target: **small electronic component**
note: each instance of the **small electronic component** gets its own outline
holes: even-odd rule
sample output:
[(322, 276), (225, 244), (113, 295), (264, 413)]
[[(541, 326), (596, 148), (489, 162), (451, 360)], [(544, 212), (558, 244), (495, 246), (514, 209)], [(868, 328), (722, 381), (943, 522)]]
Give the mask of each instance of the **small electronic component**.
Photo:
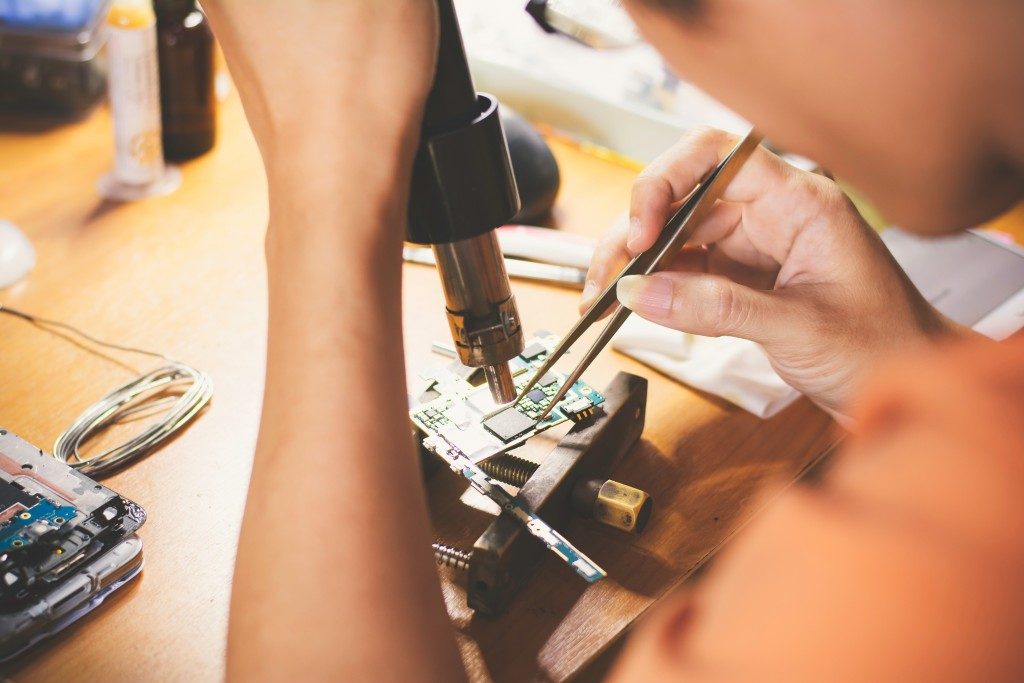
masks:
[[(32, 501), (32, 505), (8, 520), (0, 529), (0, 552), (15, 548), (19, 548), (42, 539), (49, 531), (59, 529), (69, 519), (75, 516), (77, 509), (69, 505), (58, 505), (45, 498), (38, 498)], [(17, 485), (3, 482), (4, 487), (13, 487)]]
[(559, 382), (559, 377), (552, 372), (548, 372), (539, 380), (538, 384), (543, 388), (546, 388), (556, 384)]
[(26, 510), (35, 503), (35, 499), (18, 486), (4, 482), (0, 486), (0, 524), (7, 521), (16, 515)]
[(508, 442), (522, 434), (535, 425), (535, 421), (512, 406), (483, 421), (482, 425), (503, 441)]
[(584, 396), (580, 396), (571, 400), (563, 402), (559, 407), (562, 412), (566, 417), (574, 422), (579, 422), (592, 416), (595, 412), (596, 408), (592, 402)]
[(527, 361), (532, 361), (547, 353), (549, 349), (539, 342), (534, 342), (527, 346), (520, 355), (521, 358)]

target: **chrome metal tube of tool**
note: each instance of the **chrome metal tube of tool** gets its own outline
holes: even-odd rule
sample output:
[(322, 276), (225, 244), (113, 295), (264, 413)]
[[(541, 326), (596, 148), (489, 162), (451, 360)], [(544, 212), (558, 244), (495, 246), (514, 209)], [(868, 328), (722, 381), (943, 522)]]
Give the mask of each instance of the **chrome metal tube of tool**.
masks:
[(515, 398), (516, 393), (508, 361), (523, 351), (524, 341), (516, 303), (510, 289), (502, 255), (494, 231), (464, 240), (432, 245), (445, 296), (448, 321), (460, 360), (464, 365), (482, 367), (493, 397), (497, 403), (508, 403)]

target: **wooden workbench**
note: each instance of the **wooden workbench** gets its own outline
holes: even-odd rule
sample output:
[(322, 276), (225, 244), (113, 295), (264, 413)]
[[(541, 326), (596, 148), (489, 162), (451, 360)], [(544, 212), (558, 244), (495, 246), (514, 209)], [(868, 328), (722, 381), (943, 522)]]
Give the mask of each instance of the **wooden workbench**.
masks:
[[(39, 249), (39, 266), (25, 282), (0, 293), (0, 302), (74, 324), (105, 339), (166, 352), (211, 373), (216, 386), (213, 404), (193, 426), (153, 455), (107, 480), (108, 485), (144, 506), (150, 517), (142, 532), (146, 561), (143, 575), (74, 627), (15, 663), (5, 674), (14, 680), (215, 681), (222, 678), (229, 592), (235, 548), (258, 425), (265, 351), (265, 275), (262, 247), (267, 205), (260, 161), (236, 97), (221, 105), (219, 142), (214, 152), (184, 167), (184, 186), (172, 196), (131, 204), (104, 203), (95, 193), (96, 180), (111, 164), (110, 124), (102, 108), (77, 124), (0, 132), (0, 216), (19, 224)], [(718, 399), (692, 391), (616, 353), (607, 352), (587, 375), (600, 388), (620, 369), (650, 378), (649, 411), (644, 439), (614, 476), (651, 492), (656, 501), (655, 517), (643, 536), (630, 538), (577, 519), (564, 532), (611, 573), (609, 579), (586, 590), (572, 573), (549, 557), (504, 618), (493, 621), (473, 618), (465, 608), (462, 590), (445, 576), (445, 594), (469, 671), (478, 679), (564, 678), (581, 670), (666, 591), (683, 580), (755, 512), (752, 502), (758, 485), (771, 478), (790, 479), (824, 450), (833, 433), (829, 419), (803, 399), (770, 421), (761, 421)], [(82, 408), (131, 376), (129, 370), (18, 320), (0, 315), (0, 424), (45, 449)], [(626, 207), (633, 171), (555, 144), (565, 181), (553, 223), (568, 231), (597, 235)], [(428, 343), (448, 337), (438, 279), (430, 267), (405, 267), (405, 342), (410, 371), (438, 362)], [(563, 330), (576, 314), (575, 292), (516, 281), (519, 307), (529, 329)], [(463, 486), (443, 473), (429, 483), (437, 533), (447, 541), (470, 543), (488, 520), (453, 503)], [(338, 624), (338, 641), (343, 643), (347, 626)], [(141, 368), (146, 360), (124, 358)]]

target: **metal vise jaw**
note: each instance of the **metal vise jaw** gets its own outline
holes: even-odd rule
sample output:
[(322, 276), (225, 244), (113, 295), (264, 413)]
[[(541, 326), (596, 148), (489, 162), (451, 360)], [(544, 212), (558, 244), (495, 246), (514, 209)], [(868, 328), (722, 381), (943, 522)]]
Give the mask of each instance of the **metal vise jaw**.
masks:
[[(556, 528), (563, 528), (573, 512), (592, 517), (603, 523), (628, 531), (640, 531), (651, 514), (652, 502), (646, 493), (607, 479), (614, 467), (639, 439), (644, 427), (647, 391), (647, 379), (620, 372), (603, 392), (605, 399), (602, 410), (590, 418), (575, 425), (521, 486), (519, 494), (543, 519)], [(466, 558), (468, 566), (467, 602), (479, 615), (496, 616), (502, 613), (546, 551), (511, 515), (502, 512), (479, 538)]]

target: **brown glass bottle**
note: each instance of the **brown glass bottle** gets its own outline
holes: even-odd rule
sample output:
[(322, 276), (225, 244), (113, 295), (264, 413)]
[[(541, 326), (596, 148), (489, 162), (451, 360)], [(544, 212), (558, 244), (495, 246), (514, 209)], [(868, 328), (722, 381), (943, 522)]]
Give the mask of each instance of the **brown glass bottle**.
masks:
[(163, 147), (167, 160), (186, 160), (200, 155), (211, 149), (215, 141), (214, 40), (205, 15), (196, 5), (196, 0), (155, 0), (154, 7), (157, 18), (157, 26)]

